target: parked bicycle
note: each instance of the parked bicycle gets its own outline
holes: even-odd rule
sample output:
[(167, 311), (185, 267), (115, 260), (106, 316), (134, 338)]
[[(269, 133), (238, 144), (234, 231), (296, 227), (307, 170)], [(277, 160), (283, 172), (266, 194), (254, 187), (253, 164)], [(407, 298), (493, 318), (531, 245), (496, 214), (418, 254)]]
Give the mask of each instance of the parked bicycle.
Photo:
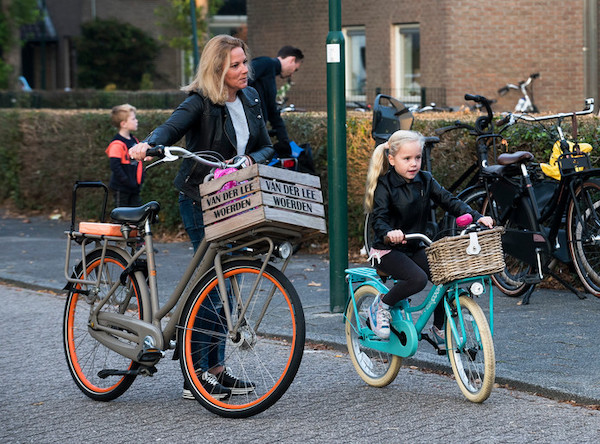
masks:
[(519, 91), (522, 94), (514, 108), (514, 113), (538, 113), (539, 111), (533, 100), (533, 81), (540, 77), (540, 73), (532, 73), (527, 80), (520, 81), (518, 85), (510, 83), (507, 84), (498, 90), (498, 93), (502, 96), (506, 95), (511, 89)]
[[(563, 153), (557, 156), (556, 164), (560, 172), (560, 180), (547, 178), (542, 174), (540, 164), (535, 162), (531, 153), (526, 151), (499, 154), (496, 165), (488, 166), (482, 162), (480, 175), (483, 187), (479, 185), (463, 193), (462, 200), (482, 213), (491, 216), (507, 230), (502, 238), (506, 259), (506, 267), (504, 271), (493, 276), (494, 283), (508, 296), (523, 296), (523, 303), (528, 303), (535, 286), (547, 275), (551, 275), (580, 297), (585, 296), (553, 271), (558, 262), (572, 263), (586, 291), (600, 298), (600, 265), (598, 253), (600, 245), (600, 215), (597, 209), (600, 205), (600, 169), (592, 168), (588, 154), (578, 148), (577, 135), (573, 133), (574, 142), (569, 143), (562, 129), (561, 125), (565, 119), (571, 118), (576, 129), (577, 116), (592, 114), (594, 107), (594, 99), (586, 99), (584, 110), (574, 113), (565, 113), (536, 117), (524, 114), (509, 114), (499, 123), (507, 127), (519, 121), (534, 123), (553, 121), (560, 140), (554, 145)], [(477, 138), (478, 153), (484, 153), (488, 149), (490, 140), (503, 138), (498, 132), (482, 135)], [(472, 100), (485, 104), (487, 99), (481, 96), (472, 96)]]
[[(166, 303), (160, 307), (157, 286), (157, 269), (153, 244), (152, 228), (158, 217), (160, 206), (155, 200), (136, 208), (116, 208), (110, 214), (116, 224), (82, 222), (75, 228), (76, 190), (90, 183), (77, 183), (73, 191), (72, 227), (68, 232), (65, 272), (68, 293), (63, 322), (64, 351), (72, 377), (82, 392), (94, 400), (107, 401), (117, 398), (129, 388), (137, 376), (151, 376), (157, 371), (156, 366), (170, 348), (174, 350), (174, 359), (179, 359), (184, 379), (197, 401), (212, 412), (225, 417), (247, 417), (268, 409), (284, 394), (292, 382), (301, 362), (305, 337), (304, 313), (297, 292), (283, 273), (291, 257), (292, 244), (302, 241), (302, 233), (274, 223), (255, 227), (211, 241), (203, 240)], [(250, 383), (227, 397), (211, 393), (201, 383), (201, 356), (224, 344), (226, 349), (224, 366), (233, 374)], [(215, 168), (238, 167), (242, 163), (228, 164), (175, 147), (157, 147), (148, 151), (148, 155), (163, 157), (159, 162), (176, 160), (181, 157), (189, 157)], [(235, 195), (234, 203), (244, 208), (251, 198), (243, 193), (254, 183), (249, 181), (213, 197), (214, 201)], [(72, 243), (81, 244), (81, 261), (70, 269)], [(212, 181), (218, 189), (232, 179), (224, 178)], [(273, 265), (277, 260), (283, 261), (280, 270)], [(260, 210), (245, 211), (255, 217)], [(256, 165), (241, 172), (264, 166)], [(297, 173), (287, 171), (288, 178)]]
[[(370, 328), (367, 321), (369, 308), (377, 296), (389, 292), (385, 280), (375, 268), (362, 267), (346, 269), (350, 297), (345, 313), (345, 330), (348, 350), (353, 364), (360, 377), (369, 385), (379, 387), (387, 386), (397, 377), (403, 358), (415, 355), (420, 340), (425, 340), (437, 349), (439, 354), (447, 353), (453, 371), (460, 389), (469, 401), (481, 403), (489, 397), (495, 380), (495, 355), (493, 341), (493, 290), (489, 274), (496, 272), (504, 268), (500, 236), (501, 228), (482, 231), (475, 225), (470, 225), (461, 236), (448, 237), (434, 243), (424, 234), (406, 234), (406, 240), (417, 239), (429, 245), (427, 253), (434, 285), (422, 303), (412, 307), (410, 299), (403, 300), (391, 309), (390, 340), (381, 340)], [(444, 305), (446, 315), (445, 326), (446, 350), (441, 350), (433, 339), (422, 332), (439, 303)], [(487, 294), (489, 300), (489, 323), (475, 299)], [(412, 316), (420, 312), (418, 318)]]

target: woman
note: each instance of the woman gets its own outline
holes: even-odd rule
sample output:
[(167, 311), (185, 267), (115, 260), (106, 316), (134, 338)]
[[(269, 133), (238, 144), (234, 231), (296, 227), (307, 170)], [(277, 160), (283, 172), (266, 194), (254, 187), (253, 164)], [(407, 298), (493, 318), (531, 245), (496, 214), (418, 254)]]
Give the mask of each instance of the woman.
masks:
[[(273, 156), (274, 152), (265, 123), (258, 93), (248, 86), (249, 66), (248, 48), (242, 40), (228, 35), (219, 35), (212, 38), (204, 48), (196, 76), (190, 84), (181, 89), (189, 93), (188, 98), (180, 104), (166, 122), (158, 127), (141, 143), (131, 148), (130, 153), (132, 158), (139, 160), (146, 158), (146, 151), (150, 146), (174, 144), (185, 136), (187, 149), (193, 152), (210, 150), (228, 160), (238, 156), (246, 156), (247, 164), (265, 163)], [(225, 340), (199, 333), (193, 342), (205, 344), (192, 353), (198, 355), (198, 373), (204, 387), (216, 398), (226, 398), (233, 394), (243, 394), (254, 390), (255, 384), (234, 378), (223, 365)], [(191, 159), (184, 159), (174, 182), (180, 193), (179, 197), (180, 213), (185, 227), (195, 251), (205, 235), (200, 201), (199, 186), (209, 172), (209, 167), (202, 165)], [(223, 324), (222, 319), (213, 319), (214, 325), (204, 329), (213, 331)], [(194, 399), (191, 392), (184, 387), (183, 398)], [(209, 302), (213, 304), (220, 304), (216, 291)], [(197, 319), (202, 318), (204, 314), (199, 313)]]

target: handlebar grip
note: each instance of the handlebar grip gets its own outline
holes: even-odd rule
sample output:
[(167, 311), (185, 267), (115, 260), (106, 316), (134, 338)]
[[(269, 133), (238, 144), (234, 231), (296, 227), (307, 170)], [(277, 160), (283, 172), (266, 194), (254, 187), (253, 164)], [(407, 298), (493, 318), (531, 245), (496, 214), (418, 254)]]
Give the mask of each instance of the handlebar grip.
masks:
[(503, 126), (509, 122), (511, 117), (511, 114), (508, 114), (506, 115), (496, 122), (496, 125), (499, 126)]
[(503, 95), (507, 93), (509, 90), (510, 89), (506, 86), (505, 86), (501, 88), (497, 91), (499, 95)]
[(540, 75), (539, 71), (538, 73), (534, 73), (529, 76), (533, 79), (537, 79)]
[(160, 145), (150, 148), (146, 151), (146, 155), (150, 157), (156, 157), (161, 158), (161, 159), (165, 157), (164, 146)]
[(474, 101), (478, 103), (481, 103), (482, 101), (482, 96), (478, 95), (469, 94), (465, 94), (464, 99), (470, 101)]

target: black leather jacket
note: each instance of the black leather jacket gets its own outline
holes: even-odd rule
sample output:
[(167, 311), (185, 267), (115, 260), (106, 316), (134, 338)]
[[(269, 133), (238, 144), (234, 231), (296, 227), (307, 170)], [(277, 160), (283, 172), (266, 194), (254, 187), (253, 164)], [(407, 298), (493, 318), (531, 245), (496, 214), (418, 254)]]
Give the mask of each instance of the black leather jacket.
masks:
[[(178, 106), (166, 122), (155, 129), (145, 140), (151, 145), (171, 145), (179, 141), (185, 136), (187, 149), (191, 151), (214, 151), (220, 153), (224, 159), (231, 159), (237, 154), (235, 129), (225, 106), (215, 104), (205, 97), (197, 93), (193, 93)], [(261, 103), (257, 92), (251, 86), (237, 92), (243, 104), (249, 128), (249, 138), (245, 154), (249, 155), (255, 163), (265, 163), (273, 156), (274, 152), (262, 113)], [(200, 202), (199, 186), (211, 169), (191, 159), (184, 159), (174, 182), (175, 186), (186, 195)]]
[[(452, 215), (457, 216), (468, 213), (472, 215), (474, 220), (478, 220), (482, 216), (441, 186), (428, 171), (420, 171), (412, 182), (408, 182), (392, 168), (387, 173), (379, 178), (374, 194), (374, 201), (372, 213), (372, 226), (375, 235), (373, 247), (377, 249), (390, 249), (389, 245), (384, 244), (383, 239), (388, 232), (397, 229), (403, 230), (404, 234), (425, 232), (428, 216), (431, 212), (431, 200)], [(419, 246), (419, 242), (403, 244), (392, 247), (405, 251), (412, 251)]]

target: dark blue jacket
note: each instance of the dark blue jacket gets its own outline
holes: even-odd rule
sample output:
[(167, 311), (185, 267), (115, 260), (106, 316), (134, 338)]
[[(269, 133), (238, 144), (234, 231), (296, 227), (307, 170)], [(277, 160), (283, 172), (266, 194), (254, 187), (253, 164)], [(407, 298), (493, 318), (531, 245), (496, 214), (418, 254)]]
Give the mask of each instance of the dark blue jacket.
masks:
[(262, 101), (263, 112), (272, 128), (276, 133), (277, 140), (281, 142), (285, 142), (289, 143), (289, 137), (279, 109), (276, 101), (277, 89), (276, 78), (281, 72), (281, 63), (278, 58), (262, 57), (257, 57), (251, 61), (251, 65), (253, 72), (253, 78), (249, 80), (249, 85), (255, 88), (258, 92)]

